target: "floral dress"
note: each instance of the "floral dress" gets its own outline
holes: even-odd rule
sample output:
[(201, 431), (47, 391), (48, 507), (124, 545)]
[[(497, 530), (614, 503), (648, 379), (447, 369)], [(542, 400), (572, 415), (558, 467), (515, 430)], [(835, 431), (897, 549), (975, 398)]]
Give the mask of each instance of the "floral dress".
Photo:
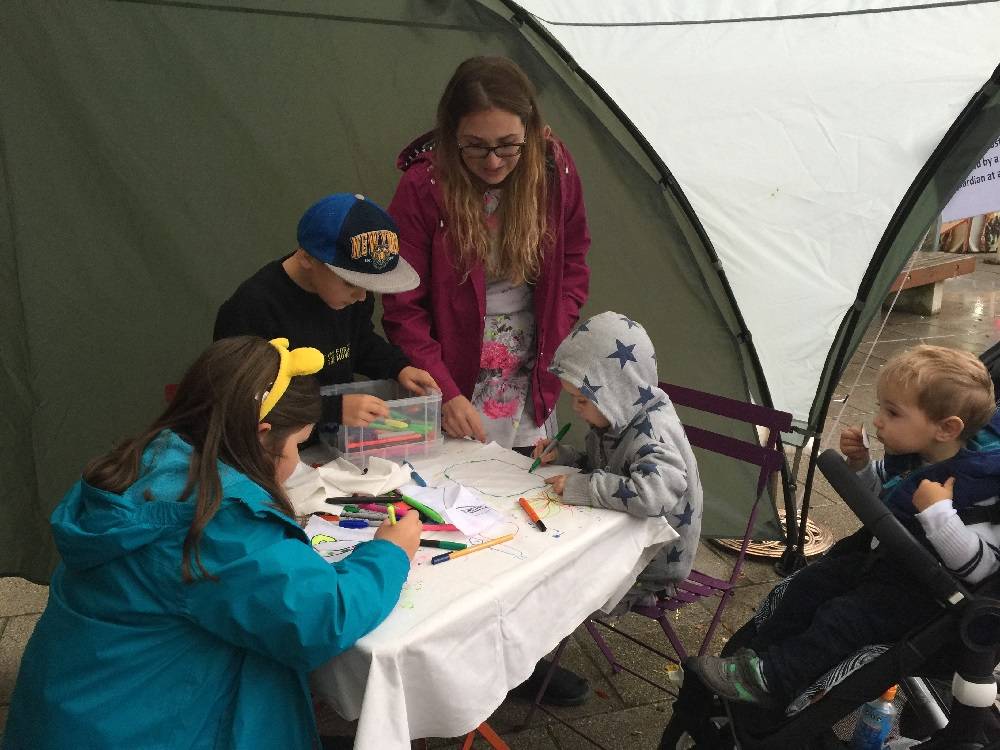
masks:
[[(535, 363), (535, 337), (534, 286), (524, 283), (515, 285), (506, 279), (487, 278), (486, 293), (486, 315), (479, 376), (474, 389), (472, 403), (481, 416), (488, 441), (494, 441), (507, 448), (533, 446), (537, 439), (548, 436), (547, 425), (537, 426), (534, 422), (534, 411), (530, 394), (530, 379)], [(491, 230), (495, 230), (494, 214), (499, 203), (499, 190), (490, 190), (485, 194), (484, 207)], [(495, 232), (491, 238), (496, 248)]]

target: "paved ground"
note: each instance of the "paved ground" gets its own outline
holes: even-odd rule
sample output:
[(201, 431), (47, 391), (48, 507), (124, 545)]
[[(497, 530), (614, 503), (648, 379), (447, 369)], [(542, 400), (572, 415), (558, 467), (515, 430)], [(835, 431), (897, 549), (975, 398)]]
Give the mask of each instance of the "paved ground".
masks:
[[(845, 373), (837, 393), (840, 400), (850, 392), (848, 402), (832, 404), (825, 443), (835, 447), (838, 430), (833, 423), (843, 407), (843, 423), (854, 424), (864, 419), (870, 428), (875, 401), (874, 384), (879, 367), (893, 354), (921, 341), (981, 353), (1000, 336), (1000, 267), (979, 262), (976, 273), (945, 282), (943, 307), (939, 315), (930, 317), (893, 313), (873, 349), (871, 344), (882, 321), (876, 320)], [(560, 710), (560, 715), (576, 727), (596, 737), (608, 747), (641, 750), (657, 747), (661, 731), (669, 717), (673, 695), (653, 688), (627, 674), (613, 676), (587, 633), (581, 629), (574, 635), (563, 664), (589, 677), (595, 688), (595, 697), (584, 707)], [(19, 579), (0, 579), (0, 733), (3, 726), (22, 650), (45, 603), (46, 589)], [(530, 750), (566, 750), (592, 747), (573, 733), (540, 713), (527, 728), (520, 728), (527, 709), (525, 702), (510, 698), (489, 721), (512, 747)], [(734, 602), (730, 605), (716, 638), (716, 651), (745, 619), (778, 578), (768, 560), (752, 560), (746, 568)], [(811, 517), (839, 538), (857, 529), (857, 521), (818, 475), (812, 498)], [(638, 671), (666, 685), (666, 662), (619, 638), (609, 638), (620, 659)], [(711, 616), (704, 606), (691, 606), (680, 613), (675, 623), (687, 644), (697, 644)], [(733, 558), (710, 543), (703, 543), (696, 566), (709, 573), (724, 570)], [(620, 624), (644, 641), (660, 643), (663, 639), (657, 624), (629, 614)], [(455, 747), (455, 740), (433, 740), (434, 747)], [(331, 731), (342, 724), (331, 717), (321, 722)], [(480, 739), (474, 747), (488, 747)]]

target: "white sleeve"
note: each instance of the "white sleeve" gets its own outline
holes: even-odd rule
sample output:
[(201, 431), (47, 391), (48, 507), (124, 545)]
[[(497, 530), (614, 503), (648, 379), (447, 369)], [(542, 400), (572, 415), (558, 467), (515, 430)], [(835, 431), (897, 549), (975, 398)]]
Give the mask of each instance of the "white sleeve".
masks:
[[(963, 524), (950, 499), (935, 503), (916, 515), (928, 539), (948, 569), (964, 581), (974, 584), (982, 580), (1000, 569), (1000, 526), (985, 522), (971, 525)], [(994, 504), (999, 499), (993, 498)]]

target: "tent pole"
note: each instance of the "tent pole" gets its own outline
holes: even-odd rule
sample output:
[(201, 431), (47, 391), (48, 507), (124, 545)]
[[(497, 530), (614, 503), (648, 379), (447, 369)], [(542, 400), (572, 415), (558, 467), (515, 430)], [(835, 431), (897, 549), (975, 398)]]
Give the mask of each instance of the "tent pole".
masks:
[[(806, 559), (804, 551), (810, 499), (812, 486), (815, 474), (816, 461), (819, 451), (820, 441), (817, 434), (812, 436), (812, 449), (810, 453), (797, 532), (794, 539), (790, 537), (784, 553), (775, 566), (776, 572), (783, 576), (789, 576), (806, 565)], [(793, 504), (792, 514), (786, 516), (786, 523), (790, 529), (796, 527), (796, 515)]]
[[(796, 517), (796, 500), (798, 485), (796, 480), (801, 451), (801, 446), (796, 448), (795, 459), (791, 471), (788, 466), (787, 457), (784, 457), (781, 465), (781, 475), (785, 516), (785, 543), (786, 547), (779, 561), (775, 564), (775, 568), (780, 575), (785, 575), (782, 571), (785, 556), (788, 554), (788, 550), (796, 547), (798, 536), (797, 524), (793, 521)], [(784, 456), (784, 447), (779, 438), (779, 445)], [(793, 519), (790, 523), (789, 519)]]

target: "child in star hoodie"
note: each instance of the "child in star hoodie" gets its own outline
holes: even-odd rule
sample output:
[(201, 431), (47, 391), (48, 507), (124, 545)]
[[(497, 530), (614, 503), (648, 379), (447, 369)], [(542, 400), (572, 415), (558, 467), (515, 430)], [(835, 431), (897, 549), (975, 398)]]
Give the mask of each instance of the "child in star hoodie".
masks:
[(694, 454), (670, 398), (658, 386), (655, 352), (644, 327), (625, 316), (609, 310), (582, 322), (559, 346), (548, 369), (559, 377), (572, 399), (572, 409), (592, 426), (586, 438), (586, 454), (560, 444), (555, 452), (547, 450), (551, 440), (539, 440), (533, 453), (545, 463), (580, 466), (586, 473), (553, 476), (546, 480), (566, 503), (611, 509), (642, 517), (660, 517), (678, 532), (679, 537), (664, 547), (642, 573), (617, 612), (638, 604), (651, 604), (659, 592), (671, 592), (675, 583), (684, 580), (690, 572), (699, 542), (702, 514), (702, 487)]

